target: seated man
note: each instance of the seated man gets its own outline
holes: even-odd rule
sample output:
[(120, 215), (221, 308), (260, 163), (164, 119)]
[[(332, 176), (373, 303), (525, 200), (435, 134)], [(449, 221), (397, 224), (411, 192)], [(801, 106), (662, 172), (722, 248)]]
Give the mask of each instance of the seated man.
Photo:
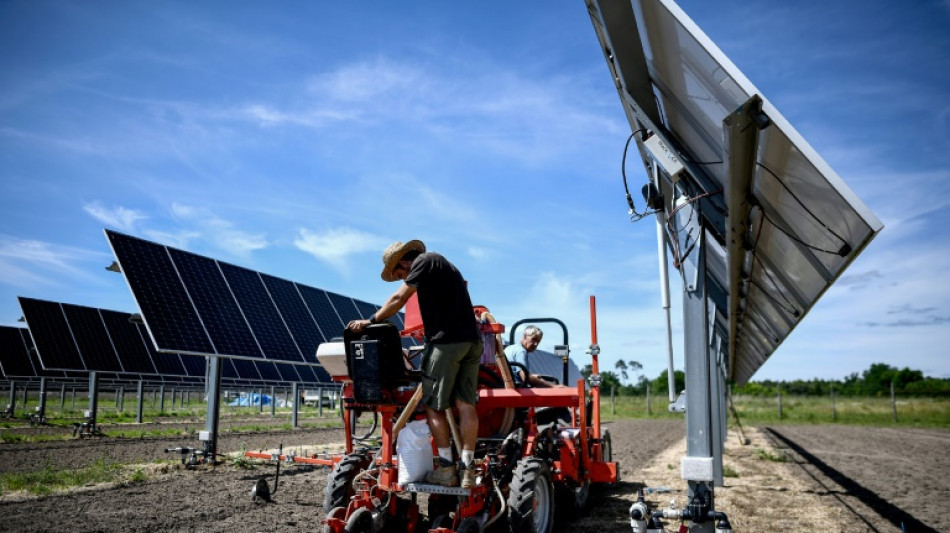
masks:
[[(530, 369), (527, 364), (528, 354), (535, 351), (538, 347), (543, 337), (543, 331), (538, 327), (534, 325), (528, 325), (524, 330), (522, 339), (520, 345), (512, 345), (505, 348), (505, 353), (509, 361), (524, 365)], [(559, 385), (545, 380), (535, 374), (529, 374), (527, 381), (528, 385), (535, 387), (540, 387), (545, 388)], [(522, 383), (525, 382), (525, 373), (522, 369), (519, 373)]]

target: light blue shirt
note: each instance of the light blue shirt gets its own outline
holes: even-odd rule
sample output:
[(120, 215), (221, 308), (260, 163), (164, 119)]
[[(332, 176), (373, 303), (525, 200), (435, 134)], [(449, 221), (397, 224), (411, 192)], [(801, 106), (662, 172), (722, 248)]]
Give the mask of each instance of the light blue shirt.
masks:
[(519, 363), (526, 366), (527, 351), (520, 343), (511, 345), (505, 348), (505, 354), (508, 360), (514, 362)]

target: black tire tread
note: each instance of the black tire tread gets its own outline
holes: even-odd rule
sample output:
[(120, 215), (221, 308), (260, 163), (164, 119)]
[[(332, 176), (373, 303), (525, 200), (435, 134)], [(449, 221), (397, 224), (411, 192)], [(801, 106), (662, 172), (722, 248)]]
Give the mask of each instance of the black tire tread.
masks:
[(364, 454), (355, 453), (347, 455), (338, 463), (332, 469), (327, 482), (323, 507), (326, 514), (335, 507), (347, 507), (349, 497), (351, 493), (351, 485), (354, 478), (367, 464), (368, 459)]
[[(554, 495), (553, 488), (551, 484), (548, 466), (543, 460), (531, 457), (527, 457), (520, 460), (515, 467), (510, 485), (510, 489), (508, 501), (508, 518), (512, 533), (548, 533), (546, 532), (534, 532), (534, 513), (535, 485), (539, 482), (548, 484), (550, 496)], [(554, 506), (553, 497), (549, 504)], [(554, 522), (550, 519), (548, 523)]]

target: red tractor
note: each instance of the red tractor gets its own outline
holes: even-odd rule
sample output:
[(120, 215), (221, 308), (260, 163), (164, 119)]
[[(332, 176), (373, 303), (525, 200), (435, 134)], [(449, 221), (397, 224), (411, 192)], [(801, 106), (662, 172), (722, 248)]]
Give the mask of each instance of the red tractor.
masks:
[[(592, 342), (590, 349), (594, 379), (588, 388), (582, 380), (564, 387), (534, 388), (513, 383), (510, 365), (527, 372), (527, 368), (508, 362), (500, 351), (493, 362), (481, 366), (479, 380), (479, 437), (476, 452), (476, 484), (470, 489), (411, 482), (399, 485), (396, 441), (408, 421), (425, 419), (418, 407), (420, 374), (412, 368), (410, 350), (405, 349), (399, 331), (390, 324), (371, 325), (358, 334), (346, 332), (342, 341), (321, 344), (317, 357), (334, 379), (343, 382), (343, 414), (346, 442), (346, 454), (327, 458), (288, 458), (293, 461), (333, 465), (325, 488), (323, 532), (366, 533), (384, 531), (446, 533), (477, 533), (498, 525), (497, 531), (548, 533), (553, 527), (555, 507), (584, 508), (592, 483), (617, 483), (618, 465), (612, 462), (610, 432), (601, 431), (599, 412), (598, 352), (594, 300), (591, 296)], [(487, 322), (481, 325), (484, 338), (493, 347), (504, 326)], [(427, 520), (420, 508), (419, 494), (427, 494)], [(554, 321), (563, 327), (566, 350), (568, 330), (556, 319), (532, 319), (532, 322)], [(367, 433), (357, 429), (370, 417), (373, 425)], [(411, 322), (412, 309), (407, 309), (407, 325)], [(496, 352), (487, 350), (485, 362)], [(379, 425), (379, 437), (370, 436)]]

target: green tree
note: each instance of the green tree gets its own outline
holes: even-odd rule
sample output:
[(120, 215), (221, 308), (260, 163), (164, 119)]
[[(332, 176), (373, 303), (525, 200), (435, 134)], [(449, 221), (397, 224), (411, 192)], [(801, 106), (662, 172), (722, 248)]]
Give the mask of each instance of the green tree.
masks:
[(626, 382), (628, 378), (628, 367), (626, 362), (622, 359), (615, 362), (615, 367), (619, 372), (623, 382)]
[[(668, 392), (668, 370), (663, 370), (659, 376), (652, 382), (651, 386), (652, 390), (659, 394)], [(673, 392), (677, 394), (685, 389), (685, 373), (680, 370), (675, 370), (674, 375), (674, 381), (676, 390)]]

